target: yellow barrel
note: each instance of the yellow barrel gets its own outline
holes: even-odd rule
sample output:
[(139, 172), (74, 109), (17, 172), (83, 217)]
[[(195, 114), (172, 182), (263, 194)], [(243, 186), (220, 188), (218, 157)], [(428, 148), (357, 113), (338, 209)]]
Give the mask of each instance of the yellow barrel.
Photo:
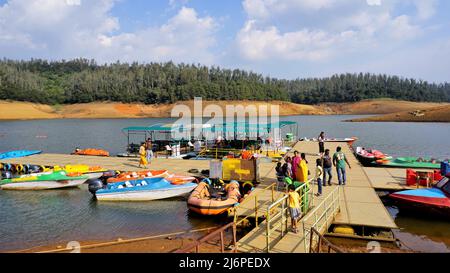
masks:
[(350, 226), (344, 225), (341, 225), (334, 227), (333, 232), (334, 233), (348, 235), (354, 235), (355, 233), (354, 229)]

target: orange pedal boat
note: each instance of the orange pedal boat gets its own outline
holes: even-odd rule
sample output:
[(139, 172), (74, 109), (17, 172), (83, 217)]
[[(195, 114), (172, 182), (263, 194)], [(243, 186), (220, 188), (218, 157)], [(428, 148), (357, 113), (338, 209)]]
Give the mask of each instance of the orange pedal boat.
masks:
[(121, 173), (116, 177), (109, 178), (107, 179), (107, 183), (114, 183), (140, 179), (147, 178), (163, 177), (168, 176), (168, 171), (166, 170), (144, 170), (146, 171), (132, 172), (125, 172)]
[(98, 156), (109, 157), (109, 152), (104, 150), (99, 149), (95, 149), (89, 148), (87, 149), (76, 149), (73, 154), (78, 155), (94, 156)]

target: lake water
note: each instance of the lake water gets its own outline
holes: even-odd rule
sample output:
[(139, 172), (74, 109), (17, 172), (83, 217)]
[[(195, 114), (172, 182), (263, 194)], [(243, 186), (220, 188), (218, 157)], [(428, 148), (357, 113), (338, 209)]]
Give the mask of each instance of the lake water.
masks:
[[(104, 240), (152, 235), (208, 227), (218, 225), (221, 221), (189, 215), (185, 200), (180, 199), (138, 203), (99, 204), (94, 201), (84, 185), (81, 189), (38, 192), (22, 192), (0, 191), (0, 250), (11, 250), (78, 240)], [(114, 154), (124, 152), (127, 144), (126, 135), (121, 132), (122, 128), (133, 126), (142, 126), (173, 121), (173, 119), (103, 119), (99, 120), (50, 120), (28, 121), (0, 121), (0, 152), (18, 149), (36, 149), (51, 153), (69, 153), (76, 147), (88, 147), (103, 148)], [(352, 123), (340, 121), (361, 116), (292, 116), (281, 119), (297, 121), (300, 127), (300, 137), (317, 137), (320, 131), (325, 131), (328, 137), (346, 137), (355, 136), (359, 138), (357, 145), (376, 148), (394, 156), (427, 156), (444, 159), (450, 157), (450, 146), (448, 142), (450, 134), (450, 123)], [(395, 208), (387, 206), (402, 229), (397, 235), (419, 251), (450, 251), (449, 233), (450, 223), (419, 219), (397, 215)], [(427, 226), (439, 227), (431, 229)]]

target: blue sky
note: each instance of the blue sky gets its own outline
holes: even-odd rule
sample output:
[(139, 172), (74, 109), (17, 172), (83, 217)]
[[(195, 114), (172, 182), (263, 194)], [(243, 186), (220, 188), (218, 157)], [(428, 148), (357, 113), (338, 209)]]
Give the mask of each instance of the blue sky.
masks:
[(16, 59), (43, 58), (55, 60), (81, 57), (96, 59), (99, 63), (119, 61), (139, 62), (168, 61), (213, 65), (222, 67), (247, 69), (267, 75), (283, 78), (323, 77), (337, 73), (358, 72), (385, 73), (437, 82), (450, 81), (450, 1), (440, 0), (216, 0), (0, 0), (0, 57)]

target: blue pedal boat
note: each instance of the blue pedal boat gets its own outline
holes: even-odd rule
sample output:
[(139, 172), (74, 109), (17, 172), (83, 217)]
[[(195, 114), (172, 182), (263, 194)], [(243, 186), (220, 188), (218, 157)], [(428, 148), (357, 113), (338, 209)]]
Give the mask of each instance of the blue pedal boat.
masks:
[(171, 198), (174, 197), (188, 195), (198, 184), (190, 182), (176, 185), (161, 177), (149, 178), (115, 183), (111, 183), (99, 189), (95, 190), (93, 185), (89, 185), (90, 192), (94, 194), (99, 201), (147, 201)]

